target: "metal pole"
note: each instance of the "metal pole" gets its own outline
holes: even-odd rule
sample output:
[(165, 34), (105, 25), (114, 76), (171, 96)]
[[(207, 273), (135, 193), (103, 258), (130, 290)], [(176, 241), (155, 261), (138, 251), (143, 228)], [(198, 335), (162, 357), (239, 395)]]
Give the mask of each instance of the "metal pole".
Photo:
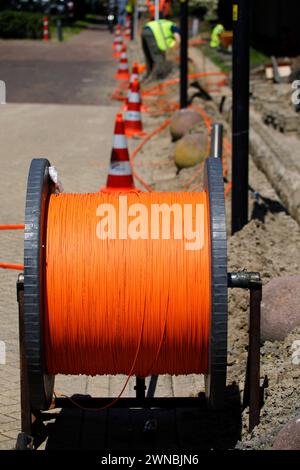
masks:
[(197, 18), (193, 18), (192, 27), (192, 36), (194, 37), (198, 35), (199, 31), (199, 19)]
[(249, 0), (234, 0), (233, 7), (233, 77), (232, 82), (233, 110), (232, 133), (232, 226), (231, 228), (232, 234), (241, 229), (248, 221), (248, 177), (249, 155), (249, 23), (250, 5)]
[(131, 40), (136, 40), (138, 36), (138, 0), (135, 1), (133, 16), (133, 22), (131, 34), (132, 34)]
[(160, 4), (159, 0), (155, 0), (155, 21), (159, 20), (159, 2)]
[(63, 40), (63, 36), (62, 23), (61, 19), (58, 19), (56, 23), (57, 31), (57, 37), (59, 42), (62, 42)]
[(249, 326), (249, 340), (247, 366), (244, 389), (243, 402), (243, 409), (249, 406), (249, 431), (251, 432), (256, 425), (259, 424), (260, 416), (261, 399), (260, 376), (260, 327), (261, 311), (262, 289), (262, 283), (260, 273), (254, 272), (241, 271), (237, 272), (228, 273), (228, 287), (235, 288), (250, 289), (250, 303)]
[(213, 157), (218, 158), (222, 158), (223, 148), (223, 128), (222, 124), (215, 123), (212, 127), (211, 134), (211, 139), (210, 156)]
[(250, 290), (250, 305), (249, 328), (249, 349), (248, 353), (249, 357), (249, 380), (250, 384), (249, 393), (249, 432), (251, 432), (255, 426), (259, 424), (260, 418), (260, 329), (261, 311), (262, 289), (262, 282)]
[(180, 32), (181, 36), (180, 47), (180, 108), (182, 109), (187, 107), (188, 103), (187, 89), (188, 87), (188, 0), (181, 0), (180, 5)]

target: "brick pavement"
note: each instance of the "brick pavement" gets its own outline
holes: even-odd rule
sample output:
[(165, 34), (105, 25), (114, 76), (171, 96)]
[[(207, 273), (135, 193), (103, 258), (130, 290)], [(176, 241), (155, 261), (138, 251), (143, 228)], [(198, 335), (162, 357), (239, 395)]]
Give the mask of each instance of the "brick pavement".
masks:
[(112, 72), (116, 67), (115, 61), (111, 56), (112, 35), (108, 34), (106, 25), (99, 25), (93, 29), (89, 29), (65, 42), (59, 43), (29, 40), (23, 41), (10, 41), (0, 40), (0, 57), (1, 61), (0, 80), (6, 81), (7, 102), (22, 103), (50, 103), (71, 104), (110, 105), (109, 93), (112, 87)]

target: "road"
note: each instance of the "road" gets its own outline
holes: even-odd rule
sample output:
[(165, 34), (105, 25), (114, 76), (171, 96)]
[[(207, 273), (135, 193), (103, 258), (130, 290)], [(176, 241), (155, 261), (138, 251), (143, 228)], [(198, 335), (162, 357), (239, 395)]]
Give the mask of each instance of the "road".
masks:
[(37, 41), (8, 41), (0, 40), (0, 58), (1, 62), (0, 77), (6, 84), (8, 103), (43, 103), (99, 105), (110, 105), (109, 93), (111, 89), (112, 68), (115, 68), (115, 63), (111, 56), (112, 37), (109, 33), (105, 24), (100, 24), (78, 35), (74, 36), (68, 41), (62, 43)]

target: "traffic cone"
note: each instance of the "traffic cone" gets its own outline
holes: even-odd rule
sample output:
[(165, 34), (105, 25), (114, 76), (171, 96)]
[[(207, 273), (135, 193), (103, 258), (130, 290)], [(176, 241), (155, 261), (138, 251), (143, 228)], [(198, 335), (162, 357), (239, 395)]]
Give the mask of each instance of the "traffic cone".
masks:
[(125, 39), (130, 40), (131, 38), (131, 23), (130, 18), (128, 15), (126, 18), (125, 28), (125, 32), (124, 35)]
[(49, 23), (48, 18), (46, 15), (43, 19), (43, 39), (44, 41), (48, 41), (49, 39)]
[[(139, 80), (139, 64), (136, 62), (135, 62), (132, 69), (132, 73), (130, 79), (127, 96), (123, 109), (126, 110), (128, 109), (128, 104), (133, 83), (136, 78)], [(140, 110), (143, 112), (147, 112), (148, 108), (142, 101), (141, 92), (140, 95)]]
[(137, 62), (136, 62), (133, 64), (132, 71), (130, 79), (130, 85), (132, 86), (133, 83), (135, 79), (139, 79), (139, 66)]
[(139, 64), (135, 62), (133, 65), (129, 83), (127, 95), (123, 109), (126, 110), (128, 109), (128, 104), (131, 92), (132, 86), (133, 83), (136, 78), (139, 79), (138, 65)]
[(130, 77), (129, 72), (127, 56), (126, 47), (124, 44), (122, 47), (121, 53), (119, 66), (117, 74), (115, 76), (116, 79), (121, 80), (129, 80)]
[(121, 35), (122, 29), (120, 24), (117, 24), (115, 28), (115, 32)]
[(125, 114), (125, 132), (126, 136), (131, 137), (135, 135), (146, 135), (143, 131), (141, 116), (141, 102), (140, 93), (139, 82), (136, 77), (132, 85), (131, 92), (129, 98), (127, 110)]
[(124, 123), (122, 113), (118, 113), (116, 116), (115, 127), (113, 141), (113, 147), (112, 149), (110, 166), (107, 181), (106, 187), (101, 188), (102, 192), (108, 193), (116, 191), (140, 191), (139, 189), (135, 188), (133, 178), (131, 165), (130, 163), (126, 137), (124, 130)]
[(121, 32), (118, 30), (116, 30), (115, 36), (113, 44), (113, 57), (120, 57), (123, 44), (123, 40)]
[(118, 43), (119, 42), (118, 39), (120, 35), (119, 31), (120, 30), (116, 29), (114, 35), (114, 41), (112, 46), (113, 50), (115, 50)]

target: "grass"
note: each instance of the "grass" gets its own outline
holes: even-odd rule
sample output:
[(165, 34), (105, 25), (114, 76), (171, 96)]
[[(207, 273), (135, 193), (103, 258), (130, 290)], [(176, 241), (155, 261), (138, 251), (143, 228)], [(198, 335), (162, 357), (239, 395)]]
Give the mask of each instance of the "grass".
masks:
[(86, 20), (97, 20), (98, 16), (95, 14), (88, 13), (87, 15), (86, 13)]
[[(227, 65), (224, 60), (222, 56), (215, 50), (211, 48), (210, 47), (210, 46), (206, 44), (207, 45), (202, 45), (200, 46), (202, 51), (213, 63), (219, 67), (221, 71), (225, 73), (229, 73), (231, 70), (231, 66)], [(231, 55), (228, 55), (228, 59), (230, 59)]]
[[(208, 44), (199, 46), (202, 51), (213, 63), (219, 67), (222, 72), (229, 73), (232, 67), (228, 63), (231, 59), (231, 55), (226, 56), (222, 55), (214, 49), (210, 48)], [(257, 66), (262, 65), (270, 61), (270, 58), (259, 51), (251, 47), (250, 50), (250, 68), (253, 68)], [(228, 56), (228, 61), (227, 59)]]
[(262, 53), (251, 47), (250, 50), (250, 68), (255, 67), (260, 65), (264, 65), (266, 63), (270, 61), (270, 57), (267, 56)]
[[(62, 29), (63, 33), (63, 41), (67, 41), (73, 37), (75, 35), (76, 35), (80, 34), (83, 30), (87, 28), (90, 24), (89, 19), (94, 19), (92, 18), (88, 18), (94, 16), (92, 15), (87, 15), (85, 19), (83, 20), (78, 20), (71, 24), (67, 25), (63, 25)], [(58, 41), (57, 34), (56, 21), (53, 17), (53, 22), (51, 26), (50, 25), (50, 30), (51, 40), (56, 42)]]

